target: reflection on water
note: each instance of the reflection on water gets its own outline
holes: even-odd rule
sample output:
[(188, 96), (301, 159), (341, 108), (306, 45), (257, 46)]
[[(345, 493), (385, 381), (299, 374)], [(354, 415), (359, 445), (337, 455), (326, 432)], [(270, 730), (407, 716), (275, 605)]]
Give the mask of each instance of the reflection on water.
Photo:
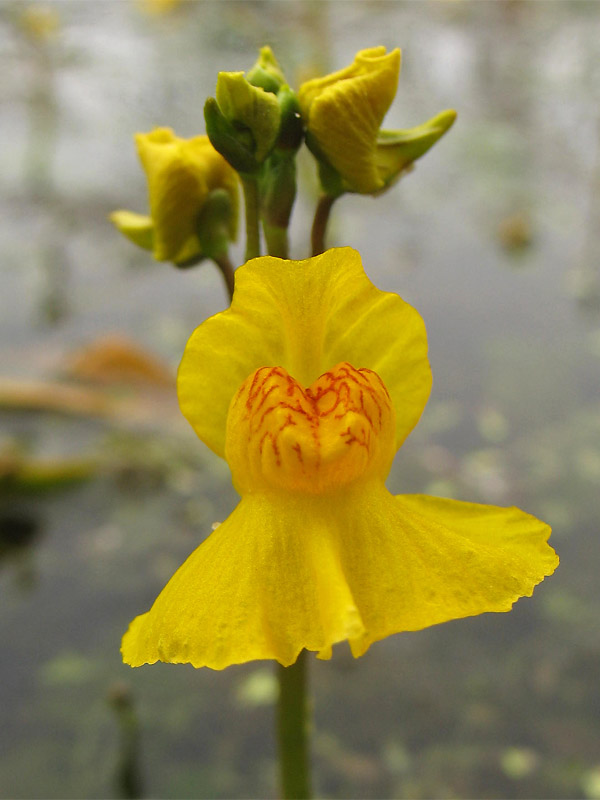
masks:
[(139, 749), (140, 743), (139, 720), (136, 711), (130, 687), (126, 683), (117, 682), (110, 687), (107, 700), (114, 711), (119, 727), (120, 735), (119, 756), (115, 778), (116, 785), (120, 790), (120, 795), (127, 800), (135, 800), (143, 796), (143, 785), (139, 763)]
[[(192, 328), (226, 303), (220, 277), (209, 265), (183, 273), (153, 262), (115, 234), (106, 215), (116, 207), (143, 208), (145, 189), (131, 134), (167, 124), (184, 137), (201, 132), (203, 99), (214, 92), (216, 71), (248, 68), (261, 44), (270, 43), (294, 80), (348, 64), (357, 49), (378, 44), (403, 47), (403, 72), (386, 127), (407, 128), (441, 108), (456, 107), (460, 116), (450, 135), (384, 200), (345, 196), (335, 209), (330, 241), (359, 248), (370, 276), (382, 288), (399, 292), (420, 310), (428, 325), (435, 382), (430, 404), (394, 467), (389, 488), (520, 505), (550, 522), (563, 563), (554, 577), (508, 615), (490, 615), (387, 639), (355, 663), (341, 645), (330, 663), (314, 663), (316, 781), (321, 797), (600, 797), (598, 657), (600, 472), (598, 220), (600, 212), (598, 111), (600, 16), (597, 2), (280, 2), (176, 3), (162, 15), (144, 13), (143, 4), (65, 2), (50, 6), (57, 25), (23, 20), (24, 1), (0, 5), (1, 207), (6, 224), (1, 234), (0, 407), (5, 432), (0, 440), (0, 635), (5, 645), (0, 663), (0, 797), (276, 797), (270, 673), (262, 663), (215, 672), (163, 665), (132, 671), (120, 664), (119, 640), (131, 618), (149, 606), (178, 564), (236, 503), (226, 465), (205, 451), (179, 415), (170, 379)], [(293, 255), (305, 257), (316, 188), (313, 165), (305, 158), (292, 238)], [(87, 368), (100, 358), (105, 373), (108, 340), (112, 378), (100, 384)], [(138, 381), (149, 370), (161, 381)], [(22, 407), (34, 384), (35, 403)]]
[(24, 591), (33, 588), (35, 581), (35, 569), (32, 562), (33, 555), (32, 551), (40, 534), (40, 526), (39, 521), (23, 512), (20, 513), (8, 510), (0, 515), (0, 570), (3, 566), (13, 570), (16, 577), (16, 584)]

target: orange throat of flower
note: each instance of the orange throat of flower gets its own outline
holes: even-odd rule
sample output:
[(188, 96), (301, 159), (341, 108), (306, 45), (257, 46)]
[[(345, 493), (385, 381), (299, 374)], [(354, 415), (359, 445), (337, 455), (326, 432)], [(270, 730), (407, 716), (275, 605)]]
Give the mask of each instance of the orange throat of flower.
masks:
[(357, 369), (344, 361), (322, 375), (306, 390), (282, 367), (261, 367), (245, 380), (232, 401), (228, 415), (225, 453), (236, 485), (242, 493), (275, 490), (315, 494), (327, 493), (361, 480), (377, 477), (386, 479), (395, 451), (395, 415), (387, 389), (377, 374), (366, 368)]

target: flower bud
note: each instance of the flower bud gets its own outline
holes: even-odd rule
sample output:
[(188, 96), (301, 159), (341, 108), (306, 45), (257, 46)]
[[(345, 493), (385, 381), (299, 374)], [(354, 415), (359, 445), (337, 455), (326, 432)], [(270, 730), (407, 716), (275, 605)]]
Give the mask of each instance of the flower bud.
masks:
[(280, 249), (276, 241), (287, 240), (287, 230), (296, 194), (296, 153), (303, 140), (303, 126), (296, 94), (286, 85), (279, 90), (277, 95), (281, 116), (281, 122), (276, 144), (271, 154), (265, 162), (260, 175), (261, 207), (263, 226), (270, 253), (283, 256), (287, 249), (287, 245)]
[(389, 53), (381, 46), (361, 51), (356, 55), (353, 64), (328, 76), (307, 81), (300, 88), (298, 96), (307, 131), (306, 136), (307, 144), (319, 162), (321, 179), (327, 192), (331, 194), (350, 192), (365, 194), (376, 194), (391, 185), (414, 160), (424, 154), (451, 125), (455, 117), (455, 111), (444, 112), (423, 125), (405, 131), (381, 131), (380, 126), (396, 92), (401, 60), (400, 50), (396, 49)]
[(216, 102), (210, 97), (205, 106), (205, 116), (208, 134), (213, 145), (235, 169), (241, 172), (256, 172), (275, 144), (280, 124), (280, 116), (279, 105), (275, 94), (249, 83), (243, 72), (219, 72), (216, 90)]
[(223, 190), (228, 198), (225, 225), (222, 213), (219, 222), (220, 229), (224, 229), (229, 240), (235, 239), (237, 225), (238, 191), (236, 174), (221, 156), (214, 150), (207, 136), (200, 136), (188, 140), (179, 138), (169, 128), (158, 128), (147, 134), (139, 134), (135, 137), (139, 156), (148, 180), (150, 215), (146, 216), (127, 211), (116, 211), (111, 216), (111, 220), (121, 232), (141, 247), (151, 249), (156, 260), (179, 264), (213, 255), (202, 246), (202, 241), (212, 238), (202, 231), (201, 221), (206, 204), (215, 191)]
[(278, 133), (276, 145), (276, 149), (283, 151), (291, 151), (296, 152), (300, 146), (303, 140), (304, 131), (299, 102), (296, 94), (289, 86), (285, 85), (278, 91), (277, 96), (280, 112), (280, 127)]
[(266, 91), (277, 94), (282, 87), (287, 84), (285, 77), (270, 47), (266, 46), (261, 48), (258, 59), (254, 66), (247, 72), (247, 79), (250, 84), (256, 87), (260, 87)]
[(215, 98), (209, 98), (205, 105), (205, 117), (208, 134), (213, 145), (239, 173), (257, 175), (268, 158), (276, 150), (296, 151), (302, 142), (303, 126), (297, 97), (287, 84), (285, 77), (270, 48), (263, 47), (256, 63), (246, 75), (242, 72), (219, 72)]

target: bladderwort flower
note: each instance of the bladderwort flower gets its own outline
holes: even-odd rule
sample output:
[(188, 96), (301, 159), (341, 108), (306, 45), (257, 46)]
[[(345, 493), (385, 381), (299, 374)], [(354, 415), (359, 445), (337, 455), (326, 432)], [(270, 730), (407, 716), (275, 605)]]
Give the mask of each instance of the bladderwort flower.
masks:
[(305, 82), (297, 92), (306, 130), (306, 142), (319, 163), (322, 184), (327, 193), (334, 196), (346, 192), (377, 194), (390, 186), (448, 130), (455, 120), (456, 112), (452, 110), (443, 111), (423, 124), (410, 129), (389, 131), (381, 130), (381, 125), (396, 93), (400, 69), (401, 55), (399, 48), (387, 53), (385, 47), (380, 46), (359, 51), (351, 65), (334, 73)]
[(520, 510), (417, 495), (392, 496), (384, 484), (395, 453), (420, 418), (431, 388), (425, 327), (420, 315), (397, 295), (378, 290), (366, 276), (357, 252), (341, 247), (302, 262), (265, 257), (255, 259), (238, 269), (232, 307), (202, 323), (189, 339), (178, 374), (180, 407), (202, 441), (228, 461), (241, 501), (234, 511), (191, 555), (170, 580), (149, 611), (134, 620), (122, 641), (123, 660), (132, 666), (161, 661), (219, 668), (256, 659), (275, 659), (285, 666), (292, 664), (303, 649), (317, 652), (319, 658), (329, 658), (334, 644), (348, 639), (354, 657), (364, 654), (372, 643), (394, 634), (486, 612), (504, 612), (555, 569), (559, 560), (547, 541), (550, 531), (546, 524)]
[(239, 195), (237, 174), (214, 148), (206, 135), (186, 139), (178, 138), (170, 128), (158, 128), (148, 133), (135, 135), (135, 139), (140, 160), (147, 177), (149, 197), (150, 216), (123, 210), (115, 211), (110, 215), (111, 220), (124, 235), (140, 247), (151, 251), (157, 261), (169, 261), (181, 265), (218, 254), (226, 250), (228, 242), (235, 239), (237, 227)]
[[(216, 97), (207, 99), (204, 111), (208, 134), (214, 146), (236, 170), (245, 175), (257, 174), (289, 126), (289, 119), (297, 109), (297, 102), (287, 83), (275, 56), (269, 47), (262, 47), (256, 64), (247, 72), (219, 72), (216, 87)], [(301, 125), (298, 121), (299, 136), (294, 144), (294, 151), (299, 146), (302, 134)], [(289, 108), (290, 100), (294, 101), (294, 108)]]

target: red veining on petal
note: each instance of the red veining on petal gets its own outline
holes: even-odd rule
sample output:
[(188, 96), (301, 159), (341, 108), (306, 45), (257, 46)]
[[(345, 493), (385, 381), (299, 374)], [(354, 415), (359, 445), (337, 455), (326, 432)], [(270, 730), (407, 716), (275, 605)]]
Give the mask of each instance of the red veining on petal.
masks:
[(303, 461), (302, 450), (301, 446), (298, 442), (293, 445), (292, 445), (291, 449), (295, 451), (300, 462), (302, 463)]
[(232, 459), (247, 473), (256, 476), (308, 491), (319, 491), (333, 482), (346, 482), (363, 473), (380, 453), (385, 453), (384, 462), (391, 461), (389, 453), (389, 433), (394, 424), (390, 397), (380, 377), (370, 369), (357, 369), (346, 363), (341, 363), (321, 376), (306, 390), (281, 367), (264, 367), (257, 370), (240, 388), (232, 404), (230, 415), (231, 430), (235, 432), (238, 449)]

